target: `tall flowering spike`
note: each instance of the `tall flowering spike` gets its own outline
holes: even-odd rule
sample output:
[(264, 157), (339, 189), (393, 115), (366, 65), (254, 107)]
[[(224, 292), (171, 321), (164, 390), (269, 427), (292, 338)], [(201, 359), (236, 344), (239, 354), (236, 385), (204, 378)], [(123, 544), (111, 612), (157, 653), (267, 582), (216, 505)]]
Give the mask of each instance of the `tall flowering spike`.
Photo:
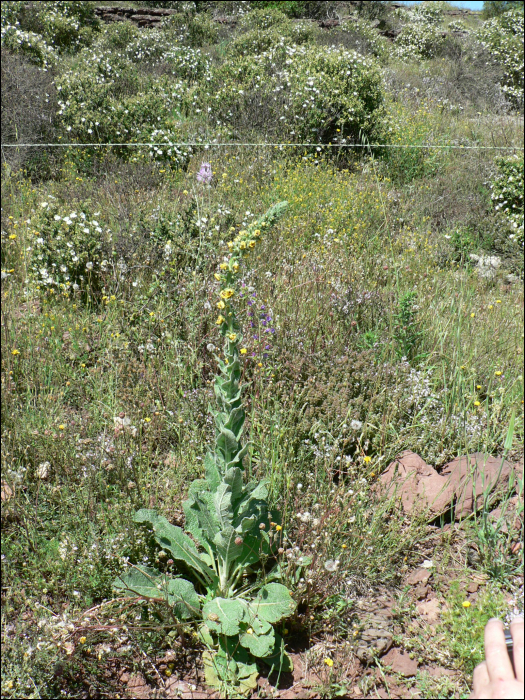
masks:
[(220, 284), (217, 306), (219, 313), (216, 323), (224, 340), (224, 359), (219, 359), (219, 373), (216, 377), (214, 387), (218, 409), (209, 408), (215, 420), (216, 429), (215, 450), (207, 455), (206, 462), (207, 478), (212, 483), (218, 483), (228, 469), (234, 467), (243, 468), (243, 459), (249, 446), (242, 447), (241, 438), (245, 418), (239, 383), (241, 372), (239, 356), (239, 346), (243, 340), (235, 312), (235, 301), (237, 293), (237, 278), (243, 258), (257, 246), (264, 232), (270, 228), (282, 214), (288, 205), (285, 201), (273, 206), (261, 217), (245, 230), (241, 230), (233, 240), (228, 242), (229, 254), (214, 276)]

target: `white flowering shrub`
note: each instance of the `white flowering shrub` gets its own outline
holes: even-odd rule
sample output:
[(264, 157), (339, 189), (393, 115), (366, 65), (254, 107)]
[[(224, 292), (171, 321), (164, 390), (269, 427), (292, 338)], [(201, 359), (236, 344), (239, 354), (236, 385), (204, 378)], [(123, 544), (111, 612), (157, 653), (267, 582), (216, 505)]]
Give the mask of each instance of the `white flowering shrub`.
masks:
[(380, 74), (374, 61), (355, 52), (328, 47), (289, 45), (284, 39), (279, 45), (259, 55), (227, 61), (216, 71), (210, 84), (200, 94), (211, 106), (211, 112), (218, 126), (234, 126), (245, 118), (248, 125), (261, 124), (265, 129), (271, 124), (275, 130), (275, 136), (292, 141), (317, 142), (330, 142), (336, 139), (356, 139), (361, 134), (372, 134), (381, 117), (383, 97)]
[(441, 21), (443, 17), (442, 10), (435, 1), (430, 3), (424, 3), (416, 5), (410, 10), (410, 20), (415, 23), (431, 25), (438, 25)]
[(82, 206), (73, 210), (55, 201), (42, 201), (38, 212), (32, 217), (30, 224), (33, 241), (29, 269), (32, 280), (43, 290), (82, 291), (96, 294), (101, 288), (101, 277), (108, 264), (103, 258), (104, 240), (110, 237), (110, 232), (104, 231), (99, 220), (100, 212), (91, 213), (87, 207)]
[(289, 20), (286, 14), (282, 12), (278, 9), (273, 7), (268, 7), (266, 8), (254, 9), (243, 16), (239, 22), (239, 28), (246, 30), (251, 30), (255, 29), (266, 30), (272, 27), (288, 22)]
[(28, 32), (21, 29), (18, 23), (12, 25), (2, 26), (1, 33), (1, 45), (13, 53), (21, 54), (33, 63), (41, 67), (46, 68), (55, 64), (57, 59), (57, 54), (55, 50), (45, 42), (42, 36), (33, 32)]
[(23, 54), (33, 62), (43, 67), (47, 67), (57, 62), (57, 54), (75, 52), (93, 42), (94, 33), (98, 28), (98, 21), (94, 14), (94, 8), (90, 2), (41, 2), (28, 7), (25, 3), (13, 2), (2, 3), (2, 45), (13, 52)]
[[(62, 127), (70, 140), (85, 143), (111, 143), (144, 142), (165, 144), (150, 149), (150, 155), (156, 160), (166, 161), (177, 167), (186, 167), (191, 150), (173, 145), (181, 140), (180, 121), (175, 115), (184, 103), (188, 88), (187, 81), (173, 80), (173, 76), (163, 75), (157, 78), (140, 76), (135, 69), (133, 61), (122, 54), (118, 57), (113, 53), (87, 49), (81, 53), (75, 66), (57, 79), (59, 102), (58, 116)], [(117, 153), (126, 159), (135, 155), (132, 148), (124, 147)], [(137, 50), (132, 46), (131, 52)]]
[(227, 48), (227, 53), (228, 57), (244, 56), (260, 54), (282, 44), (285, 41), (290, 44), (294, 44), (299, 45), (313, 42), (318, 32), (317, 28), (311, 23), (306, 21), (299, 21), (293, 22), (285, 19), (282, 24), (274, 25), (267, 29), (257, 27), (237, 37), (231, 42)]
[(490, 53), (503, 67), (505, 72), (502, 87), (505, 94), (519, 104), (523, 104), (523, 96), (524, 92), (523, 81), (524, 53), (524, 14), (517, 11), (508, 11), (501, 15), (485, 21), (482, 26), (476, 33), (476, 37)]
[(450, 22), (447, 27), (448, 31), (453, 32), (459, 32), (467, 34), (471, 34), (471, 31), (467, 25), (461, 20), (455, 20)]
[(438, 52), (444, 40), (441, 30), (431, 23), (423, 21), (419, 21), (405, 25), (395, 41), (395, 52), (400, 59), (405, 60), (412, 60), (433, 58)]
[(491, 197), (495, 210), (501, 213), (502, 217), (510, 230), (509, 238), (515, 242), (523, 244), (524, 238), (524, 202), (523, 198), (524, 180), (524, 160), (523, 155), (515, 154), (511, 156), (498, 158), (496, 162), (498, 171), (496, 178), (491, 184)]
[(350, 35), (355, 37), (356, 50), (364, 55), (371, 54), (376, 57), (385, 57), (390, 51), (390, 44), (388, 40), (380, 34), (376, 28), (371, 25), (371, 23), (361, 18), (358, 18), (352, 21), (345, 21), (341, 23), (337, 29), (338, 34), (340, 31), (343, 35)]

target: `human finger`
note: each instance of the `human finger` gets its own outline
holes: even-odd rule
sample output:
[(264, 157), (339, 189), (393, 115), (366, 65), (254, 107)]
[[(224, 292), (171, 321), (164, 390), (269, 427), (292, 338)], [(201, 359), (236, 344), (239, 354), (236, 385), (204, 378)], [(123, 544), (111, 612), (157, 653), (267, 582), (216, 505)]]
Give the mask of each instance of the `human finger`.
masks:
[(490, 681), (487, 668), (486, 663), (482, 662), (474, 669), (473, 678), (473, 686), (471, 695), (469, 696), (471, 700), (484, 697), (484, 689), (489, 685)]
[(485, 627), (484, 637), (485, 643), (485, 657), (489, 678), (491, 682), (503, 680), (514, 679), (515, 675), (512, 666), (507, 650), (504, 633), (503, 623), (498, 619), (494, 618), (489, 620)]
[(513, 641), (513, 654), (515, 674), (517, 679), (522, 682), (524, 681), (524, 630), (525, 628), (523, 616), (518, 616), (510, 623), (510, 629)]

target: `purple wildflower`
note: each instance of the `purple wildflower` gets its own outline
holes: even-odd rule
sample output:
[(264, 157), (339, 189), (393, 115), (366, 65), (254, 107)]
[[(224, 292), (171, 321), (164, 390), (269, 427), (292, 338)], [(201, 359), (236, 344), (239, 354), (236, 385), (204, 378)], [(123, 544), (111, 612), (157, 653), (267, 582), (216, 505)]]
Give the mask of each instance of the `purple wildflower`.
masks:
[(197, 181), (204, 184), (209, 184), (213, 177), (212, 168), (210, 163), (203, 162), (199, 171), (197, 174)]

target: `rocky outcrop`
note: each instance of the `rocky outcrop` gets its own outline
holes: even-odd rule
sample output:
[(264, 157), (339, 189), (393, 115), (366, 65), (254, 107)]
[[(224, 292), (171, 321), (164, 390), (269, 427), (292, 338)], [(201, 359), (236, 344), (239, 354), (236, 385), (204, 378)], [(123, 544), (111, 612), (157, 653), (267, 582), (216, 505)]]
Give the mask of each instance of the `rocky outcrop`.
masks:
[[(430, 517), (438, 517), (453, 509), (455, 519), (460, 520), (474, 511), (481, 509), (486, 495), (507, 488), (513, 467), (508, 461), (481, 453), (477, 453), (456, 458), (445, 466), (439, 473), (418, 455), (410, 451), (405, 451), (389, 465), (379, 480), (378, 489), (389, 494), (395, 493), (400, 500), (404, 511), (410, 513), (419, 508), (429, 509)], [(519, 474), (520, 464), (514, 466), (514, 474)]]
[(100, 6), (95, 8), (95, 13), (98, 18), (106, 22), (117, 22), (129, 20), (139, 27), (150, 28), (159, 26), (163, 19), (173, 14), (177, 13), (177, 9), (149, 8), (129, 8), (117, 6)]

